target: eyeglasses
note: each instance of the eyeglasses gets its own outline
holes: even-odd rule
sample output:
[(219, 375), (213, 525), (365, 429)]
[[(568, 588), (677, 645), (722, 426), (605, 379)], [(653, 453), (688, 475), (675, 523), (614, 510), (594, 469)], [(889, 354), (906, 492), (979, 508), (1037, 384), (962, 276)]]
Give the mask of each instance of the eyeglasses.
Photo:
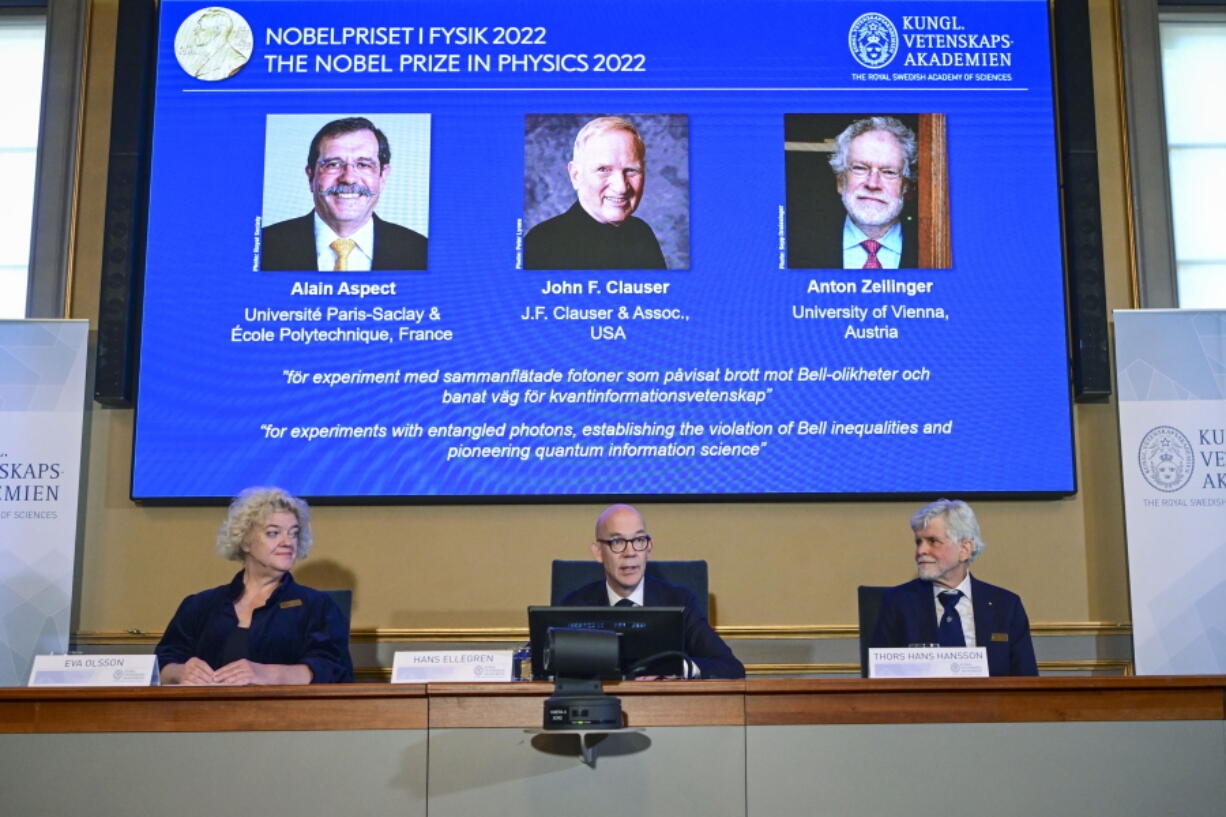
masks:
[(901, 171), (895, 168), (886, 167), (884, 168), (871, 166), (859, 163), (855, 163), (848, 168), (848, 172), (853, 176), (860, 178), (867, 178), (874, 170), (878, 172), (879, 176), (883, 179), (890, 182), (897, 182), (901, 177)]
[(348, 167), (352, 167), (358, 172), (364, 174), (374, 173), (378, 171), (379, 165), (377, 161), (366, 158), (359, 158), (351, 163), (337, 158), (318, 160), (317, 165), (321, 172), (329, 174), (338, 174), (342, 172)]
[(619, 538), (607, 539), (603, 539), (597, 538), (596, 541), (608, 547), (613, 553), (618, 554), (625, 552), (627, 545), (632, 546), (634, 551), (639, 552), (646, 550), (652, 542), (652, 537), (648, 535), (643, 535), (628, 539)]

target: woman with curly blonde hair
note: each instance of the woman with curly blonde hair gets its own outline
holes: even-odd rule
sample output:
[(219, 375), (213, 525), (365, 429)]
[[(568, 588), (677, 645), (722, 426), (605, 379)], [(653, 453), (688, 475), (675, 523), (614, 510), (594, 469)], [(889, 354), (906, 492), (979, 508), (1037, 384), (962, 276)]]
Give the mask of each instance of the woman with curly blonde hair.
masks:
[(217, 548), (221, 557), (242, 562), (244, 567), (229, 584), (188, 596), (181, 604), (156, 649), (163, 684), (216, 685), (333, 683), (353, 681), (352, 665), (348, 647), (348, 624), (329, 594), (296, 583), (289, 572), (298, 560), (306, 557), (312, 544), (307, 503), (279, 488), (259, 487), (245, 490), (230, 504), (229, 512), (218, 533)]

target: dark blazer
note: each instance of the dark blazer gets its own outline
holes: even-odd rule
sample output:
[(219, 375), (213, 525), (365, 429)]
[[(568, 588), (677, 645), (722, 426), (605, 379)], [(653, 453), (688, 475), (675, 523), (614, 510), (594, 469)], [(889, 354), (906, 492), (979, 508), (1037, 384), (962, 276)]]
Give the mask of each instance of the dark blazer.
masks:
[(523, 254), (523, 268), (542, 270), (666, 269), (667, 265), (658, 241), (651, 227), (641, 219), (631, 216), (620, 225), (596, 222), (576, 201), (566, 212), (533, 226), (524, 237)]
[[(262, 229), (261, 248), (261, 271), (317, 271), (313, 217), (313, 212), (304, 216), (272, 224)], [(385, 221), (374, 215), (374, 256), (372, 260), (372, 271), (405, 270), (423, 270), (427, 268), (427, 239), (414, 231), (397, 224)]]
[[(842, 233), (844, 222), (841, 218), (831, 228), (807, 230), (788, 234), (788, 268), (843, 269)], [(918, 240), (914, 222), (903, 220), (902, 224), (903, 246), (899, 269), (918, 269)]]
[[(1019, 596), (1002, 588), (981, 581), (971, 576), (971, 590), (977, 646), (986, 647), (989, 674), (993, 676), (1012, 676), (1039, 675), (1026, 614)], [(937, 622), (931, 582), (917, 579), (887, 590), (883, 596), (877, 623), (870, 646), (877, 648), (937, 643)]]
[[(299, 584), (287, 573), (264, 605), (253, 611), (249, 632), (248, 659), (259, 663), (286, 664), (306, 664), (312, 671), (312, 683), (353, 682), (353, 672), (349, 648), (349, 624), (328, 593)], [(223, 665), (227, 638), (239, 625), (233, 603), (243, 594), (243, 571), (239, 571), (230, 583), (188, 596), (180, 605), (155, 650), (160, 667), (198, 657), (215, 670)]]
[[(699, 668), (703, 679), (717, 678), (737, 679), (746, 677), (744, 667), (721, 638), (716, 634), (698, 608), (694, 595), (684, 588), (651, 578), (645, 578), (644, 606), (683, 606), (684, 648), (691, 661)], [(603, 578), (572, 591), (560, 601), (560, 606), (608, 606), (606, 582)]]

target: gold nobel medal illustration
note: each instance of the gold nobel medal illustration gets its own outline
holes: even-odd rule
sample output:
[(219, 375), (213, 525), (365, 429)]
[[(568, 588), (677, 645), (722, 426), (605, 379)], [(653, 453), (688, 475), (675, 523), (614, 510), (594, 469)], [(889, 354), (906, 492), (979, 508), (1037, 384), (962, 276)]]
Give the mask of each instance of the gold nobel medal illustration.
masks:
[(231, 10), (219, 7), (206, 7), (188, 16), (180, 26), (176, 34), (174, 47), (176, 59), (184, 71), (198, 79), (211, 82), (226, 79), (234, 75), (246, 65), (253, 52), (253, 37), (251, 27), (242, 16)]

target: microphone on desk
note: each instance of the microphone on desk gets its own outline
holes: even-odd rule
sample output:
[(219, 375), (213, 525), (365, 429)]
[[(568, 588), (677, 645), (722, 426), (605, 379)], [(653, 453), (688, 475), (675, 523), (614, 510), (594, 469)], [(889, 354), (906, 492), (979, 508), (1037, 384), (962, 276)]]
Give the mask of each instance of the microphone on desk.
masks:
[(544, 704), (544, 728), (554, 730), (590, 730), (619, 729), (624, 725), (620, 699), (604, 694), (601, 677), (618, 677), (620, 648), (620, 634), (603, 630), (571, 629), (550, 627), (548, 631), (548, 646), (544, 653), (545, 670), (553, 674), (555, 679), (554, 693)]

